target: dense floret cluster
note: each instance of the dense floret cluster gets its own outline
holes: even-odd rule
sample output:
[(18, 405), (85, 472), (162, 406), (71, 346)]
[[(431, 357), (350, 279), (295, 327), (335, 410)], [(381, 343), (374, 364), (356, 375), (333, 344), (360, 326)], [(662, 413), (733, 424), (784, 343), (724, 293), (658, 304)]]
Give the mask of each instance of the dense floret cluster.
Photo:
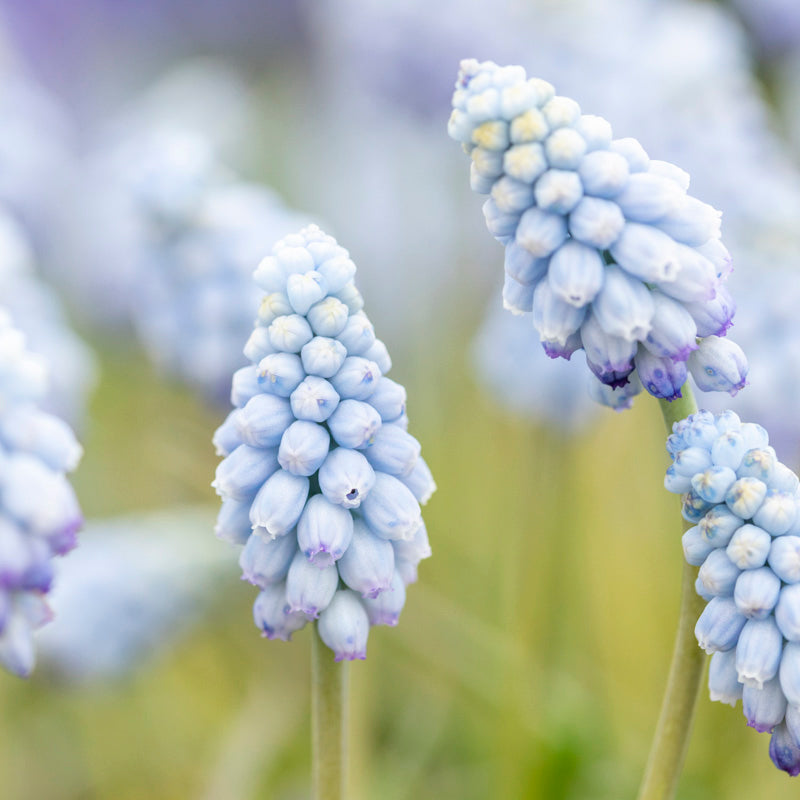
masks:
[(418, 561), (431, 555), (420, 509), (436, 488), (416, 439), (407, 432), (404, 388), (385, 376), (392, 365), (386, 347), (376, 336), (353, 280), (356, 269), (346, 250), (314, 225), (281, 240), (255, 270), (254, 279), (264, 292), (255, 327), (243, 351), (252, 364), (235, 372), (231, 398), (236, 408), (216, 432), (214, 442), (223, 459), (213, 484), (223, 500), (216, 531), (219, 537), (244, 546), (240, 560), (244, 578), (262, 589), (254, 605), (255, 622), (267, 637), (287, 640), (310, 619), (317, 619), (320, 637), (339, 659), (365, 658), (369, 625), (396, 624), (405, 600), (405, 587), (416, 579)]
[(712, 656), (709, 674), (710, 698), (733, 705), (741, 698), (748, 724), (760, 732), (773, 732), (769, 752), (775, 764), (792, 775), (800, 774), (800, 484), (796, 475), (777, 459), (765, 430), (757, 424), (743, 422), (730, 410), (717, 415), (703, 410), (676, 423), (666, 445), (674, 463), (668, 468), (665, 483), (667, 490), (683, 494), (683, 517), (694, 524), (682, 537), (686, 561), (700, 568), (695, 590), (708, 602), (694, 629), (700, 646)]
[(64, 474), (77, 466), (83, 451), (69, 427), (59, 419), (40, 410), (37, 406), (46, 391), (46, 369), (43, 361), (26, 350), (24, 336), (13, 327), (7, 314), (0, 310), (0, 664), (16, 675), (27, 676), (34, 667), (33, 630), (51, 619), (44, 597), (53, 581), (53, 557), (67, 552), (75, 546), (77, 533), (83, 521), (76, 497)]
[(556, 95), (549, 82), (527, 78), (523, 67), (500, 67), (492, 62), (464, 60), (458, 77), (448, 131), (471, 156), (471, 186), (475, 192), (490, 195), (483, 207), (488, 229), (505, 247), (504, 307), (518, 314), (531, 313), (544, 348), (549, 356), (569, 358), (577, 349), (584, 349), (588, 366), (602, 385), (594, 394), (597, 400), (616, 407), (627, 404), (642, 384), (654, 397), (676, 399), (690, 372), (702, 390), (737, 392), (746, 383), (747, 363), (741, 348), (723, 337), (732, 321), (735, 304), (724, 286), (732, 261), (720, 238), (720, 212), (688, 194), (689, 175), (670, 163), (651, 159), (635, 139), (613, 139), (610, 124), (599, 116), (583, 115), (576, 101)]

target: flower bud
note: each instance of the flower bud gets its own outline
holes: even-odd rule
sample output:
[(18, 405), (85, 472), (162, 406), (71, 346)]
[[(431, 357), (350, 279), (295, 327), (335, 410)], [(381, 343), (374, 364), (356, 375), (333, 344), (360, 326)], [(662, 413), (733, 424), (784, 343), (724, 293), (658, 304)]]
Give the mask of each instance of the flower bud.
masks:
[(710, 660), (708, 681), (710, 700), (716, 701), (735, 706), (737, 701), (742, 697), (743, 687), (738, 681), (738, 675), (735, 665), (735, 650), (730, 650), (723, 652), (714, 652)]
[(695, 635), (701, 648), (707, 653), (730, 650), (735, 647), (747, 618), (739, 612), (733, 600), (729, 597), (713, 597), (701, 614), (695, 627)]
[(376, 480), (375, 472), (363, 454), (351, 449), (340, 447), (331, 451), (319, 471), (319, 483), (321, 491), (329, 501), (346, 509), (359, 507), (370, 492)]
[(290, 401), (292, 412), (297, 419), (321, 423), (327, 420), (337, 407), (339, 402), (339, 395), (332, 385), (326, 380), (318, 376), (308, 375), (295, 389), (290, 396)]
[(366, 597), (361, 600), (366, 610), (371, 625), (384, 625), (393, 626), (397, 625), (406, 597), (405, 585), (399, 572), (395, 571), (392, 577), (391, 584), (388, 590), (382, 592), (375, 597)]
[(688, 364), (691, 374), (700, 389), (704, 391), (726, 391), (733, 395), (745, 386), (749, 367), (743, 352), (737, 345), (729, 340), (714, 336), (708, 336), (700, 341), (698, 348), (689, 357)]
[(361, 593), (362, 597), (376, 597), (382, 592), (390, 589), (394, 567), (394, 551), (390, 542), (373, 534), (361, 520), (355, 520), (352, 539), (350, 544), (338, 563), (339, 574), (344, 582), (353, 590)]
[(288, 276), (286, 288), (286, 294), (293, 309), (298, 315), (306, 315), (312, 306), (321, 301), (327, 295), (327, 284), (322, 274), (314, 270), (303, 273), (295, 273)]
[[(283, 397), (289, 397), (303, 379), (305, 375), (300, 358), (296, 354), (280, 352), (268, 355), (260, 361), (257, 370), (257, 391), (249, 395), (247, 399), (258, 392), (263, 391)], [(239, 370), (234, 376), (234, 382), (237, 376), (243, 370)], [(245, 401), (236, 405), (244, 405)], [(242, 369), (255, 369), (251, 367)]]
[(310, 498), (298, 522), (297, 529), (297, 543), (306, 558), (317, 567), (326, 567), (339, 560), (347, 549), (352, 539), (353, 531), (353, 518), (350, 512), (341, 506), (333, 504), (322, 495), (318, 494)]
[(593, 310), (599, 324), (608, 334), (632, 341), (644, 339), (651, 330), (651, 321), (655, 312), (655, 306), (650, 292), (642, 282), (614, 266), (607, 266), (605, 274), (605, 282), (593, 305)]
[(375, 385), (382, 375), (376, 363), (365, 358), (352, 356), (345, 359), (339, 371), (331, 380), (332, 385), (342, 399), (367, 400), (375, 389)]
[(551, 256), (548, 267), (547, 279), (553, 292), (562, 300), (580, 309), (595, 299), (603, 284), (605, 267), (599, 253), (594, 249), (572, 240), (567, 242)]
[(218, 465), (215, 480), (211, 483), (221, 497), (239, 500), (247, 500), (253, 497), (262, 485), (278, 468), (278, 453), (277, 448), (263, 449), (244, 444), (238, 447)]
[(366, 648), (369, 629), (369, 620), (366, 610), (356, 594), (349, 590), (339, 590), (321, 615), (318, 624), (318, 631), (322, 640), (335, 654), (335, 661), (361, 659), (366, 659)]
[(761, 733), (770, 731), (783, 721), (787, 706), (787, 702), (780, 685), (777, 676), (764, 683), (761, 689), (746, 685), (743, 690), (743, 711), (749, 726), (754, 728)]
[(248, 401), (243, 408), (236, 412), (235, 424), (241, 441), (255, 448), (267, 448), (276, 447), (280, 442), (284, 430), (294, 419), (289, 402), (286, 398), (270, 394), (257, 394)]
[(378, 430), (364, 449), (364, 454), (374, 469), (391, 475), (400, 476), (409, 475), (420, 455), (421, 449), (417, 440), (405, 431), (393, 425), (383, 425)]
[(412, 537), (421, 523), (421, 515), (419, 504), (409, 489), (395, 477), (379, 472), (375, 476), (374, 486), (361, 507), (364, 520), (370, 528), (377, 536), (387, 539), (406, 539)]
[(270, 584), (277, 583), (285, 579), (291, 562), (297, 551), (297, 543), (292, 536), (282, 536), (275, 539), (265, 539), (257, 535), (251, 535), (247, 541), (239, 559), (239, 563), (243, 573), (242, 578), (252, 584), (265, 588)]
[(337, 339), (317, 336), (303, 346), (300, 354), (303, 367), (307, 374), (329, 379), (338, 372), (347, 356), (347, 350)]
[(309, 561), (302, 552), (296, 552), (289, 568), (286, 580), (286, 597), (291, 612), (303, 612), (309, 619), (318, 617), (320, 612), (328, 607), (336, 591), (339, 580), (339, 573), (336, 566), (332, 564), (321, 568)]
[(283, 435), (278, 452), (278, 461), (283, 469), (293, 474), (309, 477), (317, 471), (327, 456), (330, 448), (330, 436), (325, 427), (314, 422), (303, 420), (297, 420), (286, 429)]
[(586, 245), (602, 250), (607, 249), (617, 240), (625, 225), (625, 219), (618, 205), (612, 201), (596, 197), (583, 197), (569, 215), (568, 222), (570, 234), (578, 241)]
[(792, 535), (778, 537), (772, 541), (768, 558), (769, 565), (778, 577), (787, 584), (794, 584), (800, 582), (800, 537)]
[(736, 647), (736, 666), (740, 681), (745, 687), (750, 686), (761, 689), (763, 685), (777, 674), (781, 661), (783, 638), (774, 618), (768, 617), (764, 619), (749, 619), (742, 629)]
[(771, 614), (778, 600), (781, 590), (781, 582), (772, 570), (766, 567), (755, 569), (748, 569), (741, 573), (737, 579), (734, 591), (734, 600), (741, 613), (749, 619), (763, 619)]
[(587, 195), (602, 198), (612, 198), (623, 189), (629, 178), (628, 162), (620, 155), (604, 148), (588, 153), (583, 159), (578, 169), (578, 174), (582, 182)]
[(347, 322), (349, 313), (347, 306), (335, 297), (329, 296), (311, 306), (306, 316), (314, 334), (319, 337), (335, 337), (340, 334)]
[(263, 485), (254, 498), (250, 512), (251, 523), (255, 526), (263, 527), (271, 538), (285, 535), (296, 525), (307, 499), (309, 490), (309, 478), (295, 475), (279, 468)]
[(268, 585), (259, 594), (254, 604), (253, 611), (255, 625), (262, 631), (262, 635), (269, 639), (280, 639), (284, 641), (290, 641), (292, 633), (305, 626), (307, 619), (304, 613), (291, 611), (286, 599), (286, 582)]

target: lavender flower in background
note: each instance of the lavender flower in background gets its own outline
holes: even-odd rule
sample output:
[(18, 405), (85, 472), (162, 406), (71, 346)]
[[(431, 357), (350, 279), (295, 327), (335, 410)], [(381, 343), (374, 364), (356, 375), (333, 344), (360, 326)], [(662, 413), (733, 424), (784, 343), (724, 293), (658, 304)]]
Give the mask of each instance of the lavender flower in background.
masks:
[(769, 57), (797, 48), (800, 43), (800, 7), (792, 0), (760, 0), (756, 2), (745, 0), (733, 0), (733, 4), (746, 23), (761, 50)]
[(7, 670), (21, 677), (29, 675), (35, 663), (33, 630), (48, 621), (51, 615), (45, 598), (53, 579), (53, 557), (70, 551), (76, 545), (76, 533), (83, 522), (75, 495), (64, 474), (77, 466), (83, 452), (69, 427), (59, 419), (39, 410), (37, 406), (46, 391), (46, 368), (45, 361), (27, 351), (23, 335), (13, 326), (6, 312), (0, 312), (0, 662)]
[(252, 328), (252, 316), (258, 305), (259, 294), (252, 281), (252, 265), (275, 240), (296, 227), (297, 217), (269, 190), (255, 185), (232, 182), (203, 192), (196, 207), (179, 220), (170, 215), (161, 216), (155, 207), (151, 223), (156, 230), (168, 219), (167, 227), (140, 267), (140, 292), (134, 299), (133, 315), (136, 329), (150, 357), (165, 373), (178, 375), (216, 402), (222, 403), (227, 396), (230, 373), (243, 362), (240, 345)]
[(223, 564), (228, 562), (210, 540), (195, 535), (210, 522), (208, 509), (187, 507), (89, 522), (81, 535), (81, 547), (65, 561), (50, 597), (58, 616), (36, 639), (42, 666), (59, 679), (81, 683), (114, 679), (130, 673), (150, 657), (169, 648), (210, 610), (208, 585), (223, 578)]
[(74, 177), (75, 162), (74, 149), (74, 133), (69, 115), (56, 100), (21, 72), (4, 65), (0, 90), (0, 116), (4, 121), (0, 134), (0, 203), (23, 227), (39, 259), (51, 253), (54, 246), (53, 229), (62, 207), (63, 198)]
[(796, 468), (800, 463), (800, 420), (795, 402), (800, 395), (800, 321), (797, 310), (800, 299), (800, 275), (795, 268), (775, 267), (758, 272), (737, 271), (732, 278), (736, 294), (740, 300), (735, 329), (737, 339), (748, 354), (751, 366), (747, 390), (726, 402), (718, 395), (703, 392), (698, 396), (699, 403), (713, 411), (722, 411), (726, 405), (743, 417), (761, 420), (770, 432), (770, 441), (784, 453), (786, 462)]
[(36, 277), (33, 266), (34, 257), (22, 229), (9, 217), (0, 212), (0, 295), (13, 322), (25, 335), (33, 350), (45, 357), (49, 365), (50, 390), (41, 402), (42, 408), (64, 418), (74, 425), (80, 425), (85, 420), (88, 397), (95, 385), (97, 368), (93, 355), (87, 346), (68, 326), (60, 302), (52, 290)]
[(149, 356), (165, 373), (182, 378), (214, 402), (224, 402), (230, 373), (243, 362), (240, 342), (248, 336), (259, 295), (251, 280), (252, 265), (275, 240), (298, 226), (297, 217), (267, 188), (239, 181), (217, 158), (214, 142), (197, 131), (157, 125), (121, 142), (96, 163), (96, 171), (109, 191), (99, 193), (97, 202), (110, 201), (96, 211), (111, 215), (110, 224), (117, 232), (108, 241), (120, 255), (115, 259), (102, 258), (103, 248), (92, 253), (80, 284), (96, 283), (87, 300), (103, 289), (123, 303), (117, 315), (129, 315)]
[[(585, 349), (588, 367), (600, 382), (614, 390), (628, 385), (634, 369), (645, 388), (657, 398), (677, 398), (690, 370), (700, 387), (734, 394), (745, 385), (747, 363), (739, 347), (723, 338), (731, 322), (735, 305), (723, 285), (730, 270), (730, 256), (719, 239), (719, 212), (687, 194), (688, 174), (667, 162), (651, 161), (636, 139), (612, 139), (611, 125), (600, 117), (582, 115), (575, 101), (555, 95), (552, 85), (537, 79), (527, 80), (523, 69), (470, 60), (462, 61), (448, 130), (472, 157), (471, 186), (476, 192), (490, 195), (483, 208), (489, 230), (506, 248), (504, 306), (518, 314), (531, 313), (545, 350), (552, 357), (569, 358), (577, 349)], [(595, 396), (606, 403), (605, 391)]]
[(682, 536), (686, 562), (700, 568), (695, 591), (708, 602), (694, 629), (699, 645), (712, 656), (709, 674), (710, 699), (735, 705), (740, 698), (748, 724), (760, 732), (771, 732), (770, 755), (775, 765), (792, 775), (800, 774), (800, 587), (800, 482), (795, 474), (778, 460), (765, 429), (754, 423), (744, 423), (730, 410), (717, 415), (703, 410), (675, 424), (666, 446), (674, 463), (668, 468), (664, 486), (670, 491), (683, 494), (683, 517), (694, 525)]
[(556, 424), (560, 430), (569, 433), (580, 431), (591, 422), (595, 406), (587, 390), (585, 368), (577, 363), (578, 359), (551, 361), (540, 348), (538, 335), (528, 320), (506, 312), (493, 302), (472, 344), (472, 360), (478, 380), (492, 398), (513, 413)]
[(76, 162), (72, 182), (60, 196), (60, 214), (51, 236), (58, 246), (41, 264), (47, 275), (62, 290), (83, 318), (100, 327), (126, 331), (131, 322), (132, 306), (141, 293), (141, 273), (160, 248), (166, 248), (172, 234), (189, 226), (210, 192), (235, 180), (226, 164), (228, 157), (243, 151), (242, 140), (250, 124), (252, 96), (242, 78), (227, 65), (206, 59), (178, 64), (93, 132), (85, 157)]
[[(62, 96), (84, 121), (105, 117), (123, 93), (135, 92), (141, 84), (171, 61), (203, 54), (260, 67), (291, 58), (303, 45), (305, 22), (304, 4), (273, 0), (255, 4), (241, 0), (234, 0), (223, 7), (207, 0), (189, 3), (184, 0), (122, 0), (110, 3), (105, 0), (78, 0), (68, 10), (47, 0), (35, 0), (24, 5), (5, 4), (2, 10), (3, 29), (13, 46), (37, 71), (39, 79)], [(52, 30), (58, 30), (60, 35), (54, 40)]]
[(262, 589), (254, 605), (255, 623), (267, 637), (287, 640), (309, 620), (319, 618), (319, 634), (338, 659), (365, 658), (369, 625), (396, 624), (405, 600), (405, 587), (416, 579), (418, 562), (431, 555), (420, 509), (436, 488), (416, 441), (406, 430), (405, 389), (385, 376), (392, 364), (385, 346), (375, 335), (353, 280), (356, 268), (345, 249), (313, 225), (278, 242), (254, 273), (255, 281), (264, 292), (256, 325), (243, 351), (252, 363), (234, 373), (231, 400), (236, 407), (215, 434), (214, 442), (223, 459), (213, 484), (223, 500), (215, 532), (221, 538), (243, 546), (240, 561), (244, 578)]

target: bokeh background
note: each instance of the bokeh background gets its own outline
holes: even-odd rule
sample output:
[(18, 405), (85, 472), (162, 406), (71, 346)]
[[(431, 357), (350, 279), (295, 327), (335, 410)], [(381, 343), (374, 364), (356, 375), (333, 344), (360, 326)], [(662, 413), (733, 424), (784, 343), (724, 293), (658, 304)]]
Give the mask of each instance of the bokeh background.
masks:
[[(0, 301), (52, 365), (52, 407), (76, 425), (86, 453), (74, 481), (88, 523), (81, 547), (60, 562), (52, 623), (41, 632), (39, 666), (28, 682), (0, 673), (0, 794), (9, 800), (306, 798), (309, 794), (309, 634), (303, 630), (290, 645), (260, 640), (250, 615), (255, 590), (239, 581), (236, 549), (214, 538), (213, 431), (227, 413), (229, 384), (258, 303), (248, 275), (276, 239), (312, 220), (351, 251), (369, 315), (394, 358), (392, 377), (408, 387), (411, 427), (440, 487), (424, 513), (435, 556), (423, 563), (397, 629), (373, 628), (367, 661), (352, 665), (351, 796), (355, 798), (523, 798), (615, 800), (635, 795), (660, 705), (677, 617), (681, 563), (679, 501), (662, 490), (664, 429), (656, 402), (644, 396), (622, 415), (591, 405), (579, 369), (543, 357), (529, 322), (501, 312), (502, 251), (484, 229), (479, 198), (470, 194), (466, 161), (445, 131), (458, 60), (467, 56), (523, 65), (613, 124), (617, 136), (637, 136), (653, 157), (672, 160), (693, 174), (693, 194), (723, 209), (723, 238), (734, 256), (738, 318), (731, 335), (751, 357), (751, 385), (735, 399), (702, 398), (768, 426), (781, 460), (800, 467), (800, 8), (794, 0), (739, 0), (730, 4), (684, 0), (493, 0), (425, 2), (418, 0), (137, 0), (1, 0), (0, 22)], [(710, 703), (703, 694), (679, 793), (681, 799), (795, 797), (799, 787), (768, 761), (768, 737), (747, 728), (740, 711)]]

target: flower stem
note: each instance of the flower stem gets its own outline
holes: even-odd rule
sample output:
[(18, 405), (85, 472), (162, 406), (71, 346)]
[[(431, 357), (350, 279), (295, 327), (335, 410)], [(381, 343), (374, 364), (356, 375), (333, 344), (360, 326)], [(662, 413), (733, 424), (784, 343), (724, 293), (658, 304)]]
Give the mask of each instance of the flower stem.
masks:
[[(638, 800), (668, 800), (674, 797), (687, 750), (706, 658), (696, 641), (694, 634), (695, 624), (705, 603), (693, 590), (698, 570), (684, 562), (683, 569), (679, 622), (665, 694), (644, 777), (639, 791)], [(683, 388), (684, 397), (670, 403), (660, 400), (661, 411), (669, 433), (674, 422), (698, 411), (690, 389), (686, 384)]]
[(320, 637), (315, 623), (313, 627), (312, 652), (312, 779), (314, 800), (342, 800), (345, 796), (347, 705), (349, 664), (334, 662), (332, 651), (325, 646)]

